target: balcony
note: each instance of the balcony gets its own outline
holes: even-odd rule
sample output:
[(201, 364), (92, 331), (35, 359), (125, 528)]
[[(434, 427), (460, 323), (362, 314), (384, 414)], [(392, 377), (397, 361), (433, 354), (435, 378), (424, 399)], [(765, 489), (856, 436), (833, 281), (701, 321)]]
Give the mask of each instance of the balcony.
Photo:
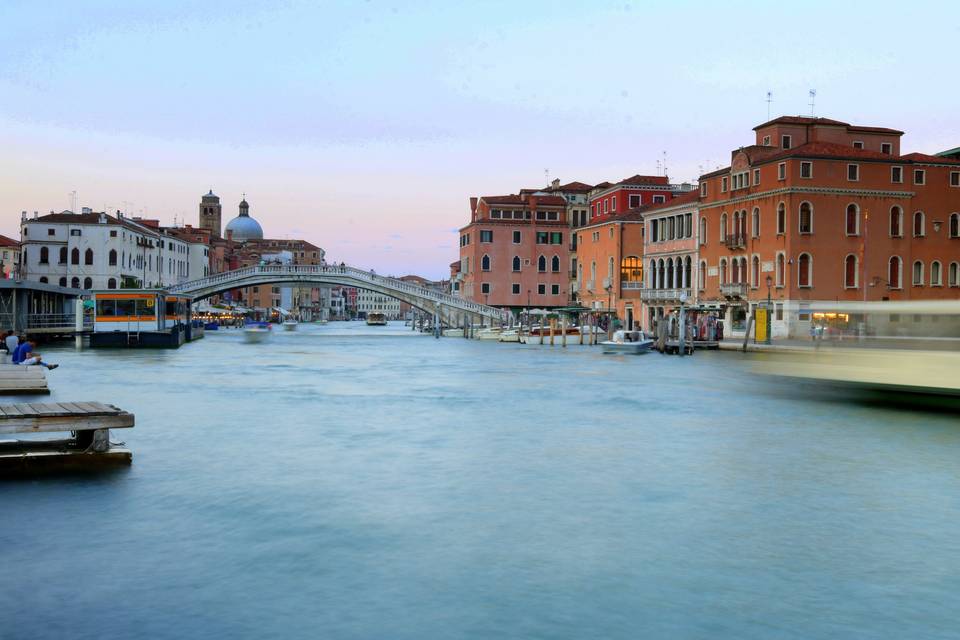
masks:
[(572, 251), (576, 251), (577, 249), (577, 242), (572, 242), (570, 243), (569, 244), (569, 250)]
[(744, 282), (740, 282), (738, 283), (725, 283), (720, 285), (721, 294), (728, 298), (746, 298), (748, 285)]
[(655, 302), (679, 301), (682, 294), (685, 295), (687, 300), (692, 300), (692, 290), (688, 288), (672, 288), (668, 289), (643, 289), (640, 296), (642, 301)]
[(733, 250), (738, 249), (742, 249), (746, 247), (746, 235), (742, 234), (735, 234), (731, 235), (727, 235), (724, 242), (727, 248)]
[(640, 290), (644, 288), (644, 283), (641, 281), (621, 281), (621, 288), (624, 290)]

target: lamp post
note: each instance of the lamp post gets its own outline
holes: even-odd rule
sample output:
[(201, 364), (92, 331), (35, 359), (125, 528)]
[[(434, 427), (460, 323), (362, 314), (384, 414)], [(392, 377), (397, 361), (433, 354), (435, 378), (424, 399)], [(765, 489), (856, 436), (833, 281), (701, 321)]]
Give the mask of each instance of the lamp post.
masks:
[(771, 337), (772, 321), (771, 317), (772, 309), (772, 299), (771, 295), (772, 279), (771, 275), (766, 275), (766, 284), (768, 292), (767, 301), (766, 333), (766, 337), (765, 344), (771, 344)]
[(528, 288), (527, 295), (527, 300), (526, 317), (528, 328), (528, 332), (532, 327), (530, 320), (531, 293), (531, 289)]

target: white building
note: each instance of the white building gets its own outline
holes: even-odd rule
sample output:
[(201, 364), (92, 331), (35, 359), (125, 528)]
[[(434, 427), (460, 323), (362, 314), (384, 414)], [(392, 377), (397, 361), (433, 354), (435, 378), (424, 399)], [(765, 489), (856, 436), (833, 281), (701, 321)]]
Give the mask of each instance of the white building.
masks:
[(383, 294), (361, 289), (357, 290), (357, 310), (358, 314), (366, 314), (370, 312), (379, 312), (385, 314), (388, 319), (399, 319), (401, 316), (400, 304), (399, 300)]
[(208, 275), (209, 249), (206, 244), (179, 239), (166, 232), (154, 221), (145, 221), (93, 212), (85, 207), (81, 213), (66, 211), (28, 218), (23, 211), (21, 226), (21, 276), (25, 279), (83, 289), (105, 289), (167, 286)]

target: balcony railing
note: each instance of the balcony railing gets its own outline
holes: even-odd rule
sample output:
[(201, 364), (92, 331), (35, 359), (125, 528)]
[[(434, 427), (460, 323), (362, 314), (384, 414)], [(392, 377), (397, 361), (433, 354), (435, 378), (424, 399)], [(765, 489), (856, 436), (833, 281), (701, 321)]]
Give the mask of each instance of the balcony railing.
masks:
[(748, 284), (744, 282), (737, 283), (725, 283), (720, 285), (721, 294), (726, 297), (731, 298), (742, 298), (746, 296)]
[(641, 300), (648, 301), (680, 301), (681, 295), (685, 295), (688, 300), (692, 298), (692, 290), (688, 288), (671, 288), (667, 289), (645, 289), (641, 291)]
[(732, 234), (726, 236), (724, 243), (728, 249), (741, 249), (746, 247), (746, 236), (742, 234)]
[(569, 244), (569, 250), (572, 251), (576, 251), (577, 249), (577, 242), (572, 242), (570, 243)]
[(644, 288), (644, 283), (641, 281), (621, 281), (621, 288), (624, 290), (640, 290)]

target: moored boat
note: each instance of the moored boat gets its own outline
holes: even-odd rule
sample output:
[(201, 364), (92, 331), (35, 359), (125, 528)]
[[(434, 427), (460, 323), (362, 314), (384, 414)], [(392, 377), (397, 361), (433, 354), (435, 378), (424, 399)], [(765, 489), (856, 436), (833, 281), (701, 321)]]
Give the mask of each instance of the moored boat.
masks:
[(626, 332), (622, 330), (618, 330), (614, 332), (612, 340), (604, 341), (600, 343), (603, 354), (640, 354), (648, 352), (654, 344), (654, 340), (646, 338), (643, 332)]

